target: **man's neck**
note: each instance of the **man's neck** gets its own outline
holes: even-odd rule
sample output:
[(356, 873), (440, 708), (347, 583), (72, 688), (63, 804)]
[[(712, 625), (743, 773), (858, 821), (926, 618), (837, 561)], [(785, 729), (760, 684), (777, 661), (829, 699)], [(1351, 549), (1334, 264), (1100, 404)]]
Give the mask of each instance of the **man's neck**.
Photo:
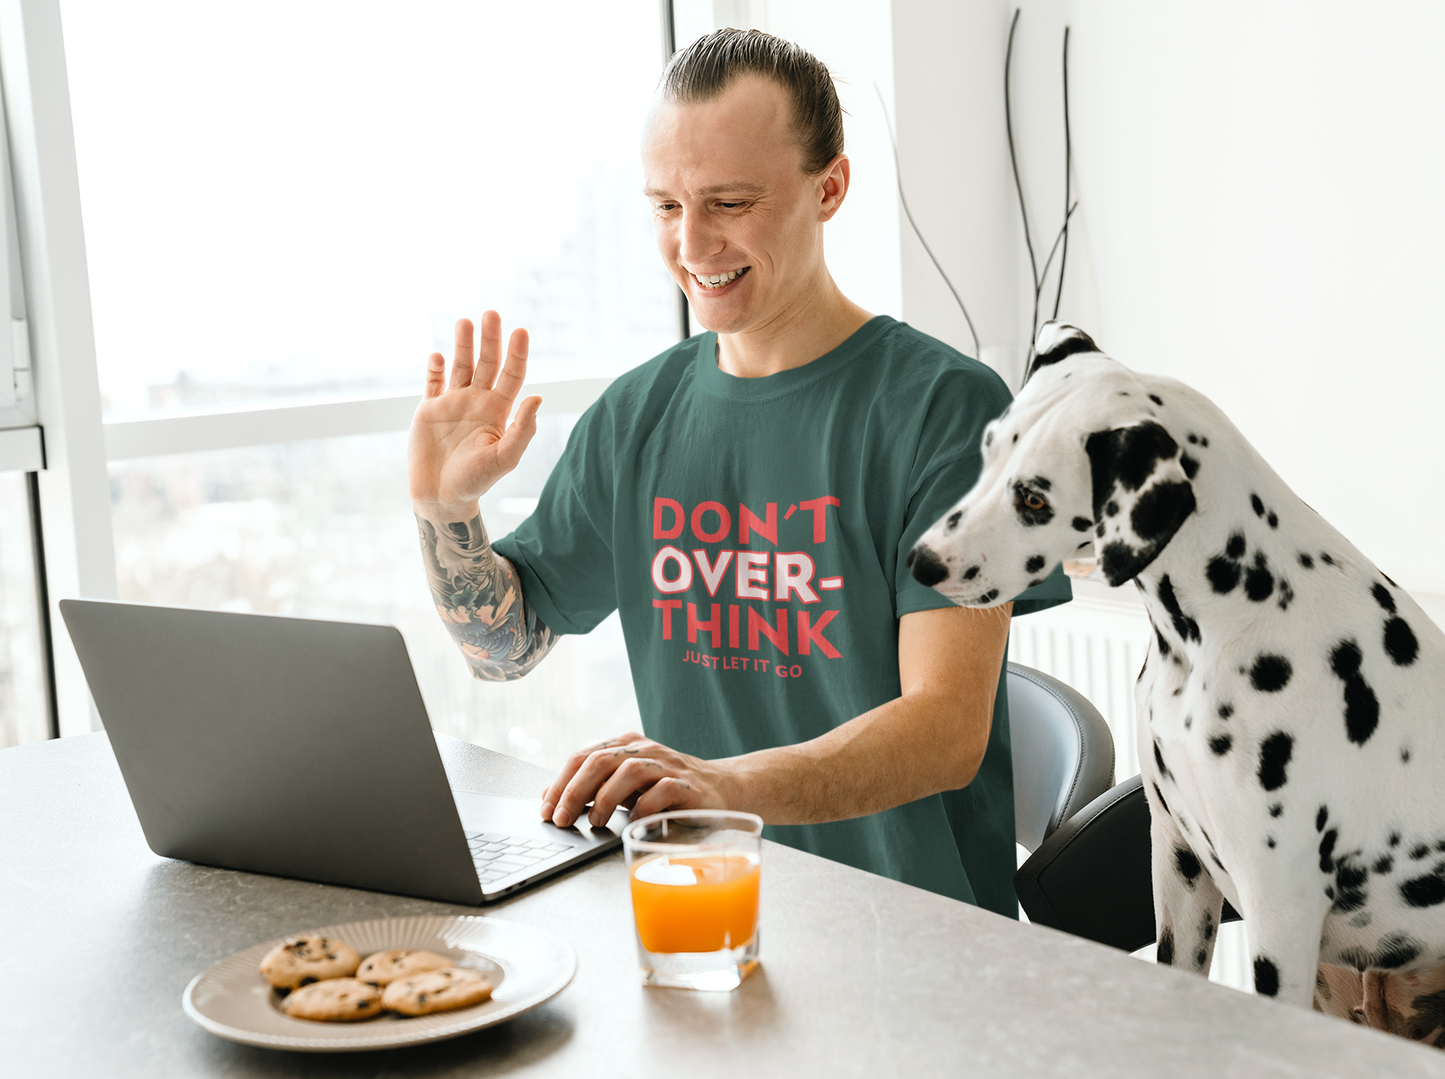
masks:
[(739, 333), (718, 335), (718, 366), (724, 373), (743, 378), (760, 378), (805, 365), (836, 349), (872, 317), (870, 313), (846, 298), (826, 272), (815, 288), (775, 319), (760, 327)]

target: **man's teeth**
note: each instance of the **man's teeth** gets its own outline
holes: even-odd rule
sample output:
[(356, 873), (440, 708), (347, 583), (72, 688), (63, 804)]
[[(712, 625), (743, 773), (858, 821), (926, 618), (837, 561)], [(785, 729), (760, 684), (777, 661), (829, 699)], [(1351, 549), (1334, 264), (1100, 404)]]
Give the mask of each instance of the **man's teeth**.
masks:
[(743, 269), (710, 275), (693, 275), (696, 281), (704, 288), (716, 288), (731, 282), (746, 271), (747, 267)]

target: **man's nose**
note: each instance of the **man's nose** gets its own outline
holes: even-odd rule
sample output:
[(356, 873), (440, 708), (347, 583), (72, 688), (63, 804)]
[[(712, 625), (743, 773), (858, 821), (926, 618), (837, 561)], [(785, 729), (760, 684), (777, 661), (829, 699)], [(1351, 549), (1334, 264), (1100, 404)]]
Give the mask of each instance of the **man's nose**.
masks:
[(704, 213), (683, 211), (679, 235), (679, 260), (686, 265), (698, 265), (714, 255), (723, 247), (722, 236)]

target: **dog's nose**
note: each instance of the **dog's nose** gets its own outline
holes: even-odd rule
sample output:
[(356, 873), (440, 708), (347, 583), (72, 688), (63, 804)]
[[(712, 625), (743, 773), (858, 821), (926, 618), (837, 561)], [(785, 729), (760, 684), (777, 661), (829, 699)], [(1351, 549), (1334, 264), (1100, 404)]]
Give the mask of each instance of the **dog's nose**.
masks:
[(935, 553), (929, 548), (920, 544), (911, 550), (905, 562), (918, 582), (931, 587), (936, 585), (948, 577), (948, 569)]

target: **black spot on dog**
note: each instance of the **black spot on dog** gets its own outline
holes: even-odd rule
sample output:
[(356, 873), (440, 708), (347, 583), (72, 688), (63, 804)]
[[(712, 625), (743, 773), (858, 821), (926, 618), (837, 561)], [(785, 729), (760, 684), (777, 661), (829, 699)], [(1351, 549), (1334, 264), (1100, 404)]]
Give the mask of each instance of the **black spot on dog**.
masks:
[(1254, 959), (1253, 968), (1255, 987), (1257, 995), (1272, 997), (1276, 996), (1279, 990), (1279, 970), (1273, 962), (1263, 956), (1259, 956)]
[(1149, 399), (1157, 405), (1163, 406), (1163, 402), (1161, 398), (1156, 395), (1152, 393), (1148, 395)]
[(1174, 940), (1171, 928), (1166, 927), (1160, 936), (1156, 954), (1156, 960), (1159, 965), (1171, 966), (1173, 962), (1174, 948)]
[(1257, 494), (1251, 494), (1250, 499), (1252, 508), (1257, 516), (1263, 517), (1265, 513), (1265, 508), (1263, 502)]
[(1246, 541), (1242, 533), (1236, 532), (1232, 534), (1227, 542), (1225, 552), (1228, 557), (1236, 560), (1241, 559), (1245, 551)]
[(1375, 874), (1380, 875), (1388, 874), (1393, 868), (1394, 861), (1391, 855), (1385, 854), (1378, 858), (1372, 866), (1372, 870)]
[(1081, 516), (1076, 516), (1071, 522), (1074, 530), (1078, 532), (1084, 532), (1088, 531), (1092, 523), (1089, 519)]
[[(1014, 505), (1016, 513), (1022, 523), (1029, 528), (1050, 524), (1054, 516), (1054, 508), (1023, 483), (1018, 481), (1014, 486)], [(1043, 503), (1036, 508), (1029, 505), (1030, 498)]]
[(1104, 512), (1107, 517), (1112, 517), (1116, 516), (1119, 510), (1117, 502), (1111, 500), (1106, 503), (1104, 508)]
[(1030, 375), (1043, 367), (1053, 365), (1074, 354), (1098, 352), (1098, 347), (1089, 336), (1077, 328), (1069, 327), (1064, 335), (1049, 348), (1036, 356), (1029, 370)]
[(1180, 464), (1188, 479), (1193, 480), (1197, 474), (1199, 467), (1199, 461), (1186, 453), (1181, 455)]
[(1275, 732), (1261, 743), (1260, 752), (1260, 761), (1257, 774), (1263, 788), (1267, 791), (1277, 790), (1286, 784), (1287, 780), (1286, 768), (1292, 756), (1293, 737), (1283, 732)]
[(1321, 872), (1328, 873), (1334, 869), (1333, 850), (1338, 838), (1338, 831), (1332, 828), (1322, 836), (1319, 846), (1319, 864)]
[(1309, 569), (1313, 568), (1313, 558), (1307, 553), (1301, 552), (1298, 556), (1299, 564), (1304, 568)]
[(1253, 687), (1262, 692), (1278, 692), (1288, 684), (1292, 675), (1292, 666), (1287, 658), (1273, 654), (1261, 654), (1256, 659), (1249, 673)]
[(1201, 637), (1197, 621), (1185, 615), (1175, 593), (1169, 576), (1165, 575), (1160, 580), (1157, 590), (1159, 600), (1171, 617), (1175, 630), (1183, 640), (1199, 642)]
[(1086, 439), (1085, 448), (1091, 462), (1095, 517), (1116, 486), (1129, 491), (1139, 490), (1149, 478), (1159, 461), (1172, 458), (1179, 452), (1177, 443), (1159, 423), (1146, 421), (1138, 425), (1095, 432)]
[(1345, 721), (1348, 738), (1357, 745), (1363, 745), (1373, 734), (1379, 723), (1379, 704), (1375, 694), (1360, 673), (1362, 654), (1358, 644), (1351, 639), (1338, 644), (1331, 654), (1332, 671), (1344, 682)]
[(1321, 553), (1320, 558), (1326, 565), (1334, 565), (1334, 561), (1328, 553)]
[(1377, 583), (1372, 587), (1372, 593), (1377, 602), (1383, 609), (1392, 614), (1396, 612), (1396, 603), (1393, 596), (1385, 586)]
[(972, 565), (961, 575), (961, 579), (966, 581), (974, 579), (980, 570), (979, 565)]
[(1279, 581), (1279, 597), (1278, 608), (1286, 611), (1296, 595), (1288, 582), (1281, 578)]
[(1271, 529), (1278, 529), (1279, 518), (1275, 512), (1271, 511), (1268, 515), (1267, 522)]
[(1385, 969), (1397, 969), (1410, 963), (1420, 955), (1423, 949), (1422, 944), (1403, 933), (1394, 933), (1383, 939), (1379, 944), (1371, 959), (1370, 966)]
[(1410, 626), (1401, 617), (1393, 617), (1387, 621), (1384, 630), (1384, 647), (1394, 663), (1399, 666), (1408, 666), (1413, 663), (1418, 653), (1418, 641)]
[(1209, 562), (1206, 569), (1206, 575), (1214, 591), (1219, 594), (1226, 594), (1234, 589), (1239, 582), (1241, 574), (1241, 568), (1238, 563), (1220, 556), (1214, 556)]
[(949, 574), (948, 568), (929, 547), (920, 546), (914, 548), (912, 553), (916, 556), (910, 568), (913, 576), (922, 584), (931, 587), (946, 579)]
[(1411, 860), (1418, 860), (1422, 859), (1428, 855), (1430, 851), (1428, 845), (1424, 844), (1418, 844), (1411, 850), (1410, 854)]
[(1274, 579), (1268, 568), (1267, 558), (1263, 551), (1257, 551), (1255, 558), (1255, 564), (1245, 573), (1245, 591), (1251, 601), (1262, 602), (1270, 596), (1274, 589)]
[(1368, 878), (1368, 873), (1364, 866), (1358, 862), (1356, 855), (1349, 855), (1336, 860), (1336, 888), (1337, 894), (1332, 908), (1339, 913), (1351, 913), (1364, 907), (1368, 899), (1368, 895), (1365, 885)]
[(997, 589), (992, 589), (978, 598), (978, 602), (982, 604), (992, 603), (998, 597), (999, 593)]
[(990, 430), (986, 432), (983, 442), (983, 446), (986, 448), (991, 446), (994, 436), (994, 431)]
[(1176, 866), (1185, 883), (1191, 890), (1195, 887), (1196, 881), (1202, 871), (1202, 866), (1192, 851), (1185, 847), (1180, 846), (1175, 848), (1175, 858)]
[(1193, 433), (1189, 433), (1187, 436), (1187, 441), (1191, 444), (1198, 444), (1198, 436)]
[(1397, 832), (1392, 832), (1388, 839), (1388, 844), (1391, 848), (1398, 846), (1401, 840), (1401, 835)]
[(1014, 433), (1012, 437), (1011, 442), (1015, 445), (1018, 441), (1019, 437), (1018, 433)]
[(1201, 918), (1200, 931), (1205, 941), (1213, 940), (1216, 927), (1213, 916), (1210, 911), (1206, 911)]
[(1151, 558), (1196, 509), (1196, 500), (1191, 486), (1184, 482), (1162, 482), (1143, 492), (1130, 513), (1130, 524), (1138, 537), (1151, 542)]
[(1163, 777), (1172, 778), (1172, 774), (1167, 767), (1162, 756), (1161, 748), (1156, 739), (1153, 745), (1154, 758), (1158, 769), (1158, 774)]
[(1272, 818), (1278, 818), (1282, 813), (1284, 808), (1282, 803), (1272, 803), (1269, 808), (1269, 813)]
[(1218, 710), (1218, 714), (1221, 719), (1229, 719), (1234, 713), (1234, 709), (1232, 705), (1226, 703), (1221, 705)]
[(1317, 832), (1323, 832), (1325, 824), (1328, 818), (1328, 807), (1322, 804), (1317, 813), (1315, 825)]
[(1027, 573), (1036, 573), (1044, 567), (1046, 560), (1044, 555), (1040, 554), (1036, 554), (1028, 559), (1024, 566)]
[(1209, 743), (1210, 748), (1216, 755), (1222, 756), (1228, 753), (1232, 745), (1232, 738), (1228, 735), (1220, 735), (1211, 739)]
[(1029, 581), (1026, 588), (1033, 588), (1042, 585), (1044, 581), (1043, 577), (1038, 579), (1034, 579)]
[(1154, 792), (1160, 804), (1163, 811), (1166, 815), (1173, 816), (1170, 810), (1167, 802), (1164, 798), (1160, 789), (1157, 783), (1151, 783)]
[(1040, 475), (1032, 478), (1028, 483), (1039, 491), (1048, 492), (1051, 488), (1051, 481), (1047, 478)]
[(964, 513), (960, 510), (949, 515), (946, 521), (946, 526), (948, 533), (956, 529)]
[(1274, 849), (1277, 845), (1275, 840), (1272, 836), (1267, 838), (1267, 848)]
[(1406, 748), (1402, 748), (1400, 754), (1402, 763), (1409, 763), (1411, 755), (1410, 750)]
[(1195, 965), (1196, 969), (1202, 970), (1208, 958), (1208, 952), (1206, 947), (1202, 946), (1197, 950), (1195, 957)]
[(1161, 656), (1165, 657), (1169, 656), (1172, 650), (1167, 640), (1163, 637), (1162, 632), (1156, 628), (1156, 639)]

